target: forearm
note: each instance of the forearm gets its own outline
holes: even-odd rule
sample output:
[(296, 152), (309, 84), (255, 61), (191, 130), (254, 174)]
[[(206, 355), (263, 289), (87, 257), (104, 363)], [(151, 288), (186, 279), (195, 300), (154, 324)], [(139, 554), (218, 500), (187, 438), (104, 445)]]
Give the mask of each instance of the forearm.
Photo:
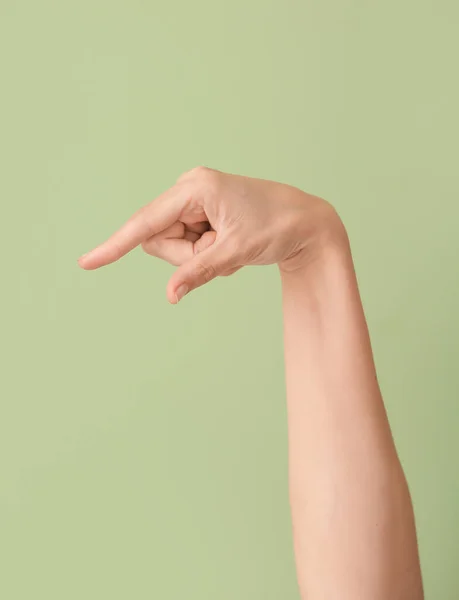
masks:
[(368, 332), (358, 290), (351, 254), (346, 241), (326, 246), (317, 257), (303, 268), (290, 272), (281, 272), (283, 295), (285, 350), (289, 437), (290, 492), (297, 572), (303, 598), (310, 600), (419, 600), (423, 597), (412, 506), (404, 475), (395, 450), (377, 380)]

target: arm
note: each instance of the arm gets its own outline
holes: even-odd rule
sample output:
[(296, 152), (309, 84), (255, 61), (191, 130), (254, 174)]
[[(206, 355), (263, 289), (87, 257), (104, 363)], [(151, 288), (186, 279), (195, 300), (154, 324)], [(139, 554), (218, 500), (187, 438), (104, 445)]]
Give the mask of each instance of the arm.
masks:
[(408, 488), (394, 445), (377, 381), (370, 342), (346, 235), (338, 222), (333, 234), (307, 263), (292, 270), (281, 270), (283, 301), (289, 440), (290, 492), (295, 554), (300, 588), (304, 599), (375, 600), (421, 600), (423, 596), (413, 512)]
[(238, 176), (200, 167), (183, 174), (174, 186), (138, 211), (112, 237), (78, 260), (81, 267), (90, 271), (114, 262), (140, 244), (144, 251), (177, 266), (165, 289), (170, 303), (177, 303), (187, 293), (221, 275), (230, 275), (245, 265), (279, 264), (282, 282), (285, 332), (285, 352), (289, 427), (290, 491), (296, 560), (300, 586), (304, 600), (422, 600), (423, 595), (412, 506), (404, 475), (396, 453), (376, 377), (371, 348), (346, 234), (337, 215), (324, 200), (278, 182)]

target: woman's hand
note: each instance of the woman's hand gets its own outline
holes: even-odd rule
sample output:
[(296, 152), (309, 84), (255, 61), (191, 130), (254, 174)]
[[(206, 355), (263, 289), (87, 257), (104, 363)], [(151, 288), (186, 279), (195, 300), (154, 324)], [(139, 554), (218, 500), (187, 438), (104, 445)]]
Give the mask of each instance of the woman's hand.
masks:
[(198, 167), (182, 175), (174, 186), (135, 213), (124, 225), (105, 242), (79, 259), (80, 267), (92, 270), (116, 261), (140, 244), (147, 253), (179, 267), (172, 276), (167, 287), (167, 295), (170, 302), (176, 303), (187, 293), (220, 275), (230, 275), (245, 265), (278, 264), (282, 271), (295, 270), (313, 259), (338, 228), (339, 220), (331, 206), (322, 199), (307, 194), (294, 187), (270, 181), (234, 175), (202, 167)]

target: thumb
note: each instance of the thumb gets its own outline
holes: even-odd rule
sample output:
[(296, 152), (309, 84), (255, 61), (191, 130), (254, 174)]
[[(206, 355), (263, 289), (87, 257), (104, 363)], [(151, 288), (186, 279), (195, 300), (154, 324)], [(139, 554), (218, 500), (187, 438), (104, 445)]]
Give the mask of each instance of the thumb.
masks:
[(234, 266), (234, 254), (228, 250), (228, 245), (222, 241), (217, 241), (197, 254), (191, 259), (180, 266), (174, 273), (169, 281), (167, 288), (167, 296), (170, 302), (174, 304), (178, 303), (183, 296), (193, 290), (207, 283), (229, 269)]

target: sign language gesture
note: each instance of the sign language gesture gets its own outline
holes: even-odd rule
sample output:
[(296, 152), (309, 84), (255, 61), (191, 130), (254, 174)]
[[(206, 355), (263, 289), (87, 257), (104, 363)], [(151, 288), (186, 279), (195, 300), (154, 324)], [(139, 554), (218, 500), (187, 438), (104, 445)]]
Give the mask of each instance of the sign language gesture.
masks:
[(298, 580), (302, 598), (325, 598), (385, 600), (389, 599), (423, 600), (423, 590), (413, 509), (407, 483), (394, 443), (377, 378), (372, 350), (346, 231), (335, 211), (325, 200), (307, 194), (294, 187), (275, 182), (239, 176), (200, 167), (182, 175), (176, 184), (134, 215), (108, 240), (78, 260), (83, 269), (95, 269), (115, 261), (140, 244), (148, 254), (161, 258), (178, 267), (167, 284), (168, 301), (176, 304), (186, 293), (221, 275), (230, 275), (245, 265), (277, 264), (281, 272), (289, 444), (289, 489)]
[(139, 245), (149, 254), (160, 258), (178, 267), (167, 285), (167, 295), (170, 303), (177, 303), (185, 294), (219, 276), (230, 275), (245, 265), (279, 264), (280, 268), (286, 270), (295, 269), (313, 256), (329, 224), (337, 221), (332, 207), (322, 199), (309, 195), (294, 187), (271, 181), (229, 174), (203, 167), (198, 167), (183, 174), (173, 186), (150, 203), (139, 210), (115, 233), (106, 241), (79, 259), (79, 264), (83, 269), (92, 270), (113, 263)]

